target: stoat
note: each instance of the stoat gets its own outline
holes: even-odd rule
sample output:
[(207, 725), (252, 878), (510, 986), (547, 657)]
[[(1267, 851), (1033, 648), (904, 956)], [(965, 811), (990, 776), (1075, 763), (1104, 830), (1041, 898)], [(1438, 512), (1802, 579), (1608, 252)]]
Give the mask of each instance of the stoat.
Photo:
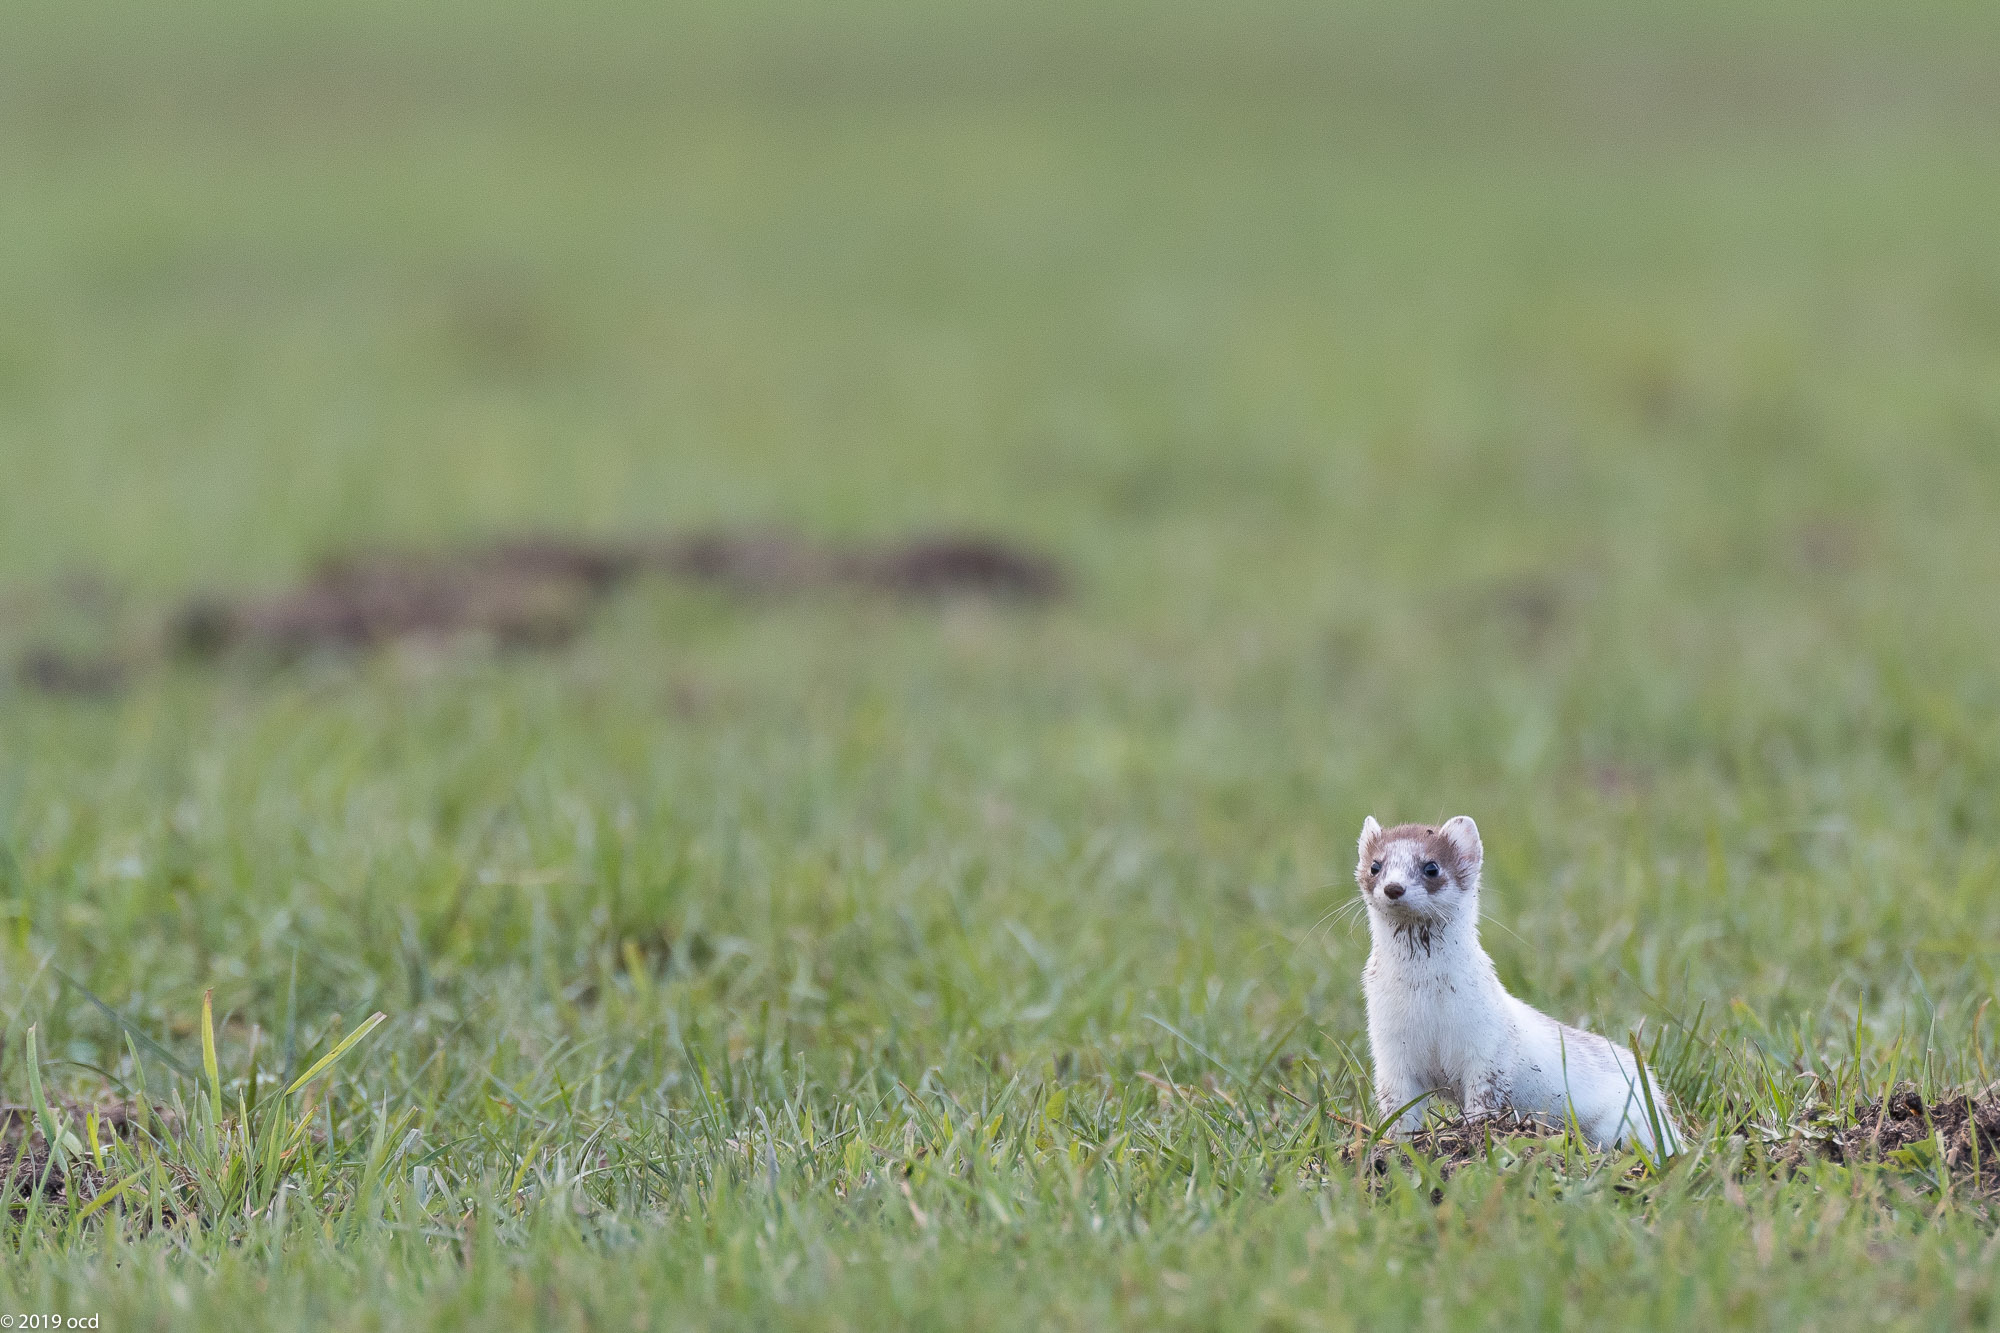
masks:
[(1659, 1084), (1630, 1052), (1595, 1034), (1559, 1022), (1507, 993), (1478, 939), (1482, 843), (1474, 821), (1461, 815), (1437, 827), (1406, 824), (1384, 830), (1371, 815), (1362, 828), (1356, 876), (1371, 926), (1372, 948), (1363, 976), (1377, 1102), (1383, 1116), (1401, 1111), (1394, 1132), (1407, 1135), (1423, 1121), (1425, 1094), (1442, 1092), (1471, 1120), (1506, 1112), (1560, 1126), (1572, 1118), (1595, 1147), (1637, 1144), (1656, 1154), (1679, 1152), (1683, 1143)]

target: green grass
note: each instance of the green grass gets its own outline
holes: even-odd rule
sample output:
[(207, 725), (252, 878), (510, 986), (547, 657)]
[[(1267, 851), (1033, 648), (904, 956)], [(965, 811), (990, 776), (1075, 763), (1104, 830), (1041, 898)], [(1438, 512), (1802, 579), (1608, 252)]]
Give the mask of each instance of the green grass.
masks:
[[(1898, 1079), (1938, 1092), (1990, 1078), (2000, 919), (2000, 170), (2000, 25), (1987, 6), (1452, 7), (924, 5), (264, 6), (217, 0), (161, 14), (109, 3), (16, 6), (0, 51), (0, 651), (138, 632), (188, 588), (279, 586), (332, 547), (442, 544), (528, 528), (606, 534), (746, 521), (870, 539), (953, 525), (1002, 532), (1060, 556), (1076, 592), (1052, 609), (915, 608), (858, 596), (759, 602), (659, 583), (623, 593), (574, 647), (538, 657), (435, 645), (269, 671), (246, 663), (145, 672), (115, 701), (0, 690), (0, 1096), (91, 1152), (83, 1110), (145, 1092), (165, 1109), (148, 1136), (100, 1137), (107, 1204), (25, 1201), (0, 1221), (0, 1309), (100, 1315), (102, 1328), (349, 1327), (1960, 1326), (2000, 1320), (1994, 1204), (1927, 1161), (1769, 1169), (1821, 1096), (1842, 1116)], [(1509, 987), (1550, 1011), (1647, 1044), (1700, 1148), (1660, 1176), (1565, 1149), (1471, 1165), (1442, 1188), (1418, 1161), (1367, 1190), (1337, 1158), (1367, 1107), (1358, 931), (1324, 918), (1350, 895), (1354, 835), (1366, 815), (1475, 815), (1486, 838), (1489, 946)], [(87, 613), (50, 594), (93, 570), (125, 600)], [(389, 1017), (307, 1087), (285, 1086), (376, 1010)]]

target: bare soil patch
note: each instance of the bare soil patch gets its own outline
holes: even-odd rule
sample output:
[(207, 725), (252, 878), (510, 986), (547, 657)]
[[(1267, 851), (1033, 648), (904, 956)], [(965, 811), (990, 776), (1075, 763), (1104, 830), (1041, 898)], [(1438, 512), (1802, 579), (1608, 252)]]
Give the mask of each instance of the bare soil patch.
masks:
[(114, 656), (74, 655), (45, 646), (28, 649), (19, 659), (17, 673), (22, 684), (42, 693), (83, 697), (103, 697), (117, 694), (124, 688), (128, 675), (127, 663)]
[(539, 534), (440, 552), (361, 550), (331, 556), (294, 587), (263, 593), (204, 593), (189, 597), (170, 612), (143, 649), (84, 656), (45, 646), (30, 647), (16, 665), (20, 683), (43, 693), (98, 696), (118, 693), (136, 669), (158, 656), (206, 662), (237, 653), (286, 663), (318, 652), (361, 652), (406, 639), (481, 635), (506, 650), (559, 648), (579, 634), (604, 600), (635, 577), (656, 576), (712, 586), (744, 596), (808, 596), (859, 592), (921, 602), (967, 597), (1035, 604), (1062, 595), (1066, 579), (1052, 559), (979, 533), (942, 533), (881, 545), (823, 543), (778, 530), (718, 531), (601, 543)]
[(1926, 1102), (1915, 1088), (1904, 1085), (1885, 1098), (1859, 1106), (1852, 1122), (1824, 1144), (1824, 1154), (1836, 1161), (1897, 1160), (1902, 1153), (1910, 1163), (1934, 1150), (1941, 1153), (1943, 1164), (1952, 1174), (1972, 1181), (1976, 1167), (1981, 1185), (1990, 1190), (2000, 1178), (2000, 1088), (1948, 1095)]
[[(2000, 1087), (1951, 1093), (1926, 1101), (1914, 1086), (1903, 1085), (1887, 1097), (1858, 1104), (1846, 1116), (1835, 1116), (1829, 1107), (1790, 1128), (1782, 1138), (1766, 1130), (1755, 1135), (1766, 1144), (1767, 1160), (1789, 1171), (1814, 1158), (1848, 1164), (1875, 1163), (1932, 1174), (1948, 1173), (1955, 1188), (1977, 1189), (1981, 1194), (2000, 1195)], [(1385, 1175), (1401, 1151), (1421, 1154), (1445, 1179), (1465, 1165), (1485, 1159), (1497, 1147), (1516, 1153), (1541, 1150), (1542, 1142), (1562, 1137), (1561, 1127), (1510, 1117), (1473, 1122), (1457, 1119), (1432, 1124), (1406, 1140), (1377, 1142), (1371, 1153), (1371, 1172)], [(1360, 1141), (1343, 1147), (1339, 1160), (1351, 1169), (1359, 1162)]]
[[(87, 1153), (68, 1153), (52, 1156), (38, 1125), (35, 1111), (26, 1105), (0, 1103), (0, 1199), (17, 1218), (27, 1210), (30, 1201), (39, 1191), (42, 1211), (69, 1203), (84, 1203), (96, 1197), (107, 1185), (107, 1178)], [(98, 1133), (105, 1138), (127, 1138), (139, 1132), (137, 1107), (119, 1102), (99, 1109)], [(65, 1107), (56, 1112), (65, 1125), (80, 1136), (77, 1108)]]
[(46, 1146), (37, 1139), (33, 1144), (0, 1146), (0, 1199), (5, 1199), (10, 1212), (18, 1218), (27, 1211), (31, 1199), (39, 1192), (44, 1213), (73, 1201), (81, 1203), (93, 1198), (103, 1188), (103, 1178), (94, 1165), (86, 1159), (51, 1162)]
[[(1369, 1171), (1376, 1175), (1385, 1175), (1398, 1154), (1405, 1151), (1421, 1154), (1447, 1179), (1462, 1167), (1486, 1159), (1495, 1148), (1533, 1150), (1562, 1136), (1561, 1128), (1534, 1119), (1508, 1115), (1470, 1121), (1460, 1118), (1429, 1124), (1408, 1138), (1397, 1140), (1385, 1138), (1375, 1144), (1370, 1153)], [(1341, 1148), (1340, 1162), (1352, 1169), (1359, 1161), (1363, 1146), (1358, 1140)]]

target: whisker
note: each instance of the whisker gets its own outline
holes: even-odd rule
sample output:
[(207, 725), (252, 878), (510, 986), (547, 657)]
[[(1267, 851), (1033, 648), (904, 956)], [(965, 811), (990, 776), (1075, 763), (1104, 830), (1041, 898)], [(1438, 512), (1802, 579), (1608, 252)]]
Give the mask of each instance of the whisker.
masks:
[(1322, 920), (1330, 924), (1343, 924), (1349, 928), (1349, 933), (1365, 907), (1357, 898), (1338, 907)]
[(1479, 921), (1482, 926), (1493, 926), (1503, 931), (1525, 946), (1532, 948), (1528, 941), (1511, 928), (1496, 918), (1482, 914)]
[(1311, 927), (1298, 938), (1293, 951), (1294, 956), (1312, 942), (1314, 937), (1322, 927), (1329, 926), (1343, 909), (1346, 904), (1336, 904), (1315, 921)]

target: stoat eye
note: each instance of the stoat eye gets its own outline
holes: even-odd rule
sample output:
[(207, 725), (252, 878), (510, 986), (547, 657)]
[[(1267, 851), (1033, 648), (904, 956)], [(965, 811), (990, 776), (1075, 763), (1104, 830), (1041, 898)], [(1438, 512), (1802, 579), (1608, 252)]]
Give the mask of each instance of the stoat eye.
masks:
[(1380, 860), (1374, 860), (1370, 866), (1370, 875), (1377, 874), (1381, 872), (1383, 864)]
[(1422, 871), (1427, 878), (1437, 878), (1441, 872), (1441, 868), (1435, 860), (1423, 862)]

